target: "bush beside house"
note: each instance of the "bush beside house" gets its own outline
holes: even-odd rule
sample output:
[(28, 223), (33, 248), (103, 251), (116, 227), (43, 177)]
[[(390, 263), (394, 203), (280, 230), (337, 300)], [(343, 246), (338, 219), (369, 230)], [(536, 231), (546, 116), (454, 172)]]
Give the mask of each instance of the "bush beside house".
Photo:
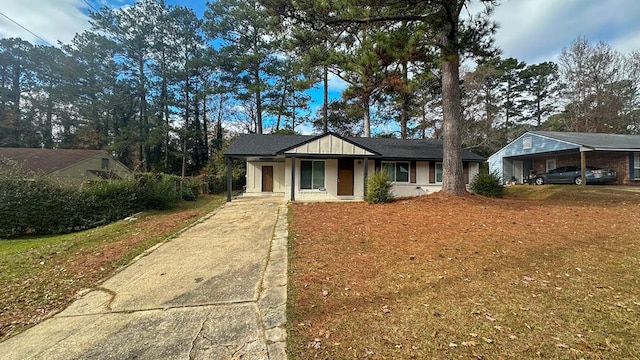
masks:
[(365, 196), (365, 200), (370, 203), (384, 203), (391, 202), (394, 198), (392, 191), (392, 184), (388, 173), (384, 171), (377, 171), (367, 179), (367, 191)]
[(53, 181), (49, 178), (35, 175), (23, 169), (17, 164), (4, 161), (0, 169), (0, 236), (5, 237), (26, 234), (57, 234), (95, 227), (115, 221), (140, 211), (156, 209), (167, 209), (182, 199), (193, 200), (199, 192), (200, 184), (196, 181), (181, 181), (180, 177), (161, 174), (145, 174), (129, 179), (102, 181), (83, 185), (79, 187)]

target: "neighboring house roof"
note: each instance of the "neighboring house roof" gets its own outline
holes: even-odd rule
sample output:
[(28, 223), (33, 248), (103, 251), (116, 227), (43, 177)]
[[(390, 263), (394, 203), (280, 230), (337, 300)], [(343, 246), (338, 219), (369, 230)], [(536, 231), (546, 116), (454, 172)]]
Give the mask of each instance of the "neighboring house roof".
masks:
[(36, 172), (42, 172), (47, 174), (67, 168), (82, 161), (99, 156), (112, 158), (109, 154), (102, 150), (55, 149), (27, 148), (6, 148), (0, 147), (0, 158), (10, 159), (22, 164), (25, 169)]
[[(226, 156), (234, 157), (257, 156), (276, 156), (281, 155), (287, 150), (326, 136), (335, 136), (376, 154), (373, 158), (399, 159), (441, 160), (443, 156), (443, 144), (442, 140), (425, 139), (364, 138), (360, 137), (344, 137), (331, 133), (313, 136), (305, 135), (278, 135), (242, 134), (232, 143), (225, 153)], [(484, 157), (463, 149), (462, 161), (485, 161)]]
[(631, 151), (640, 149), (640, 135), (629, 135), (615, 134), (593, 133), (563, 132), (541, 131), (531, 131), (530, 133), (551, 138), (554, 139), (571, 143), (596, 150), (618, 150)]

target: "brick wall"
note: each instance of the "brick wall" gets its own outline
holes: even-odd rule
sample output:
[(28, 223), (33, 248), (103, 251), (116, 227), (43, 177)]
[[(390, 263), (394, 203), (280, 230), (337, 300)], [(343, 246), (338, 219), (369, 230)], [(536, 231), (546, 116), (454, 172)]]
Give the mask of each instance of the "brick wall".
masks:
[[(629, 181), (629, 156), (628, 152), (612, 152), (601, 151), (597, 152), (586, 152), (586, 161), (588, 166), (596, 166), (611, 169), (617, 171), (617, 185), (640, 185), (640, 181)], [(556, 159), (556, 167), (569, 166), (580, 166), (581, 162), (579, 152), (572, 154), (558, 154), (551, 156), (540, 156), (534, 157), (533, 166), (536, 173), (542, 173), (546, 172), (546, 161), (549, 159)]]

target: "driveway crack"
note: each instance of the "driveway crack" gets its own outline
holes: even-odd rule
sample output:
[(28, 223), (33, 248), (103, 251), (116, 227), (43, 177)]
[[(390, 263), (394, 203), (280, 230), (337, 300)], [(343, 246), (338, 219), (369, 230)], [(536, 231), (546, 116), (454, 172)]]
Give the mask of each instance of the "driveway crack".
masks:
[(109, 296), (110, 294), (110, 298), (106, 305), (107, 310), (111, 311), (112, 310), (111, 306), (117, 294), (113, 291), (109, 289), (102, 287), (98, 287), (94, 289), (108, 294)]
[(196, 357), (195, 348), (197, 344), (198, 340), (198, 339), (204, 331), (204, 327), (209, 317), (205, 317), (198, 332), (196, 334), (192, 341), (191, 346), (189, 352), (189, 358), (190, 360), (194, 360)]

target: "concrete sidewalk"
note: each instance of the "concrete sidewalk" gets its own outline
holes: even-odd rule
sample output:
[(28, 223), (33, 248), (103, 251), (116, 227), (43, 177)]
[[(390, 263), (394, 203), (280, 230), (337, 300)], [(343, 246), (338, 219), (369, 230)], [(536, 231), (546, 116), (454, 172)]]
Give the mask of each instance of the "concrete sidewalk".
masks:
[(226, 204), (200, 223), (187, 230), (177, 237), (157, 247), (102, 284), (99, 288), (92, 290), (56, 316), (0, 344), (0, 359), (285, 359), (286, 321), (285, 311), (287, 276), (287, 240), (286, 207), (280, 198), (250, 198), (246, 197)]

